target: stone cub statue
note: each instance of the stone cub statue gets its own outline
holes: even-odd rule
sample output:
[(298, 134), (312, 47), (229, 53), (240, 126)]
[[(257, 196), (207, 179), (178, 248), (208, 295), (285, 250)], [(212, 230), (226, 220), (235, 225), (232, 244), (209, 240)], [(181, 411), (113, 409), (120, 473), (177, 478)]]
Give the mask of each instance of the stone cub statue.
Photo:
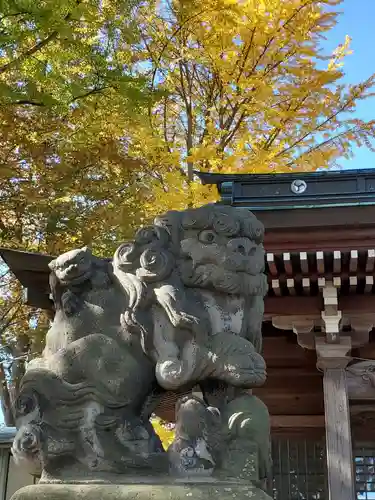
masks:
[(80, 296), (89, 288), (100, 288), (108, 285), (110, 281), (108, 272), (107, 270), (108, 266), (105, 260), (95, 257), (88, 247), (78, 249), (67, 252), (53, 260), (48, 264), (51, 271), (50, 278), (50, 286), (56, 310), (62, 309), (68, 317), (75, 314), (79, 309), (81, 303)]
[(220, 412), (216, 408), (207, 406), (201, 399), (195, 396), (190, 395), (184, 397), (177, 402), (176, 407), (176, 418), (175, 437), (167, 452), (169, 457), (170, 471), (171, 475), (180, 476), (211, 476), (218, 461), (219, 451), (219, 434), (221, 422)]

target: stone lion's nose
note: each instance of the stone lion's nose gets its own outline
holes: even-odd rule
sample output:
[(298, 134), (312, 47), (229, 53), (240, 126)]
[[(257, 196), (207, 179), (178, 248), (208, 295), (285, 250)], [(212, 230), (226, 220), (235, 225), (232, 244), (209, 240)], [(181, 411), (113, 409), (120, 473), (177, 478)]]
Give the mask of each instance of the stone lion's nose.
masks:
[(227, 248), (233, 252), (238, 253), (243, 255), (247, 255), (251, 252), (252, 248), (255, 248), (254, 244), (247, 238), (237, 238), (230, 240), (227, 245)]

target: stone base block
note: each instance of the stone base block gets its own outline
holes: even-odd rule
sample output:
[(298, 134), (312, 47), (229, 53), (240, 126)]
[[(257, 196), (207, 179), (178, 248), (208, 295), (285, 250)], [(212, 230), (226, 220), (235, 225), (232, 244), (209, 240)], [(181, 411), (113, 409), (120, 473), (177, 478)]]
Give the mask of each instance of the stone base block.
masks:
[(208, 482), (204, 483), (196, 482), (186, 482), (178, 484), (133, 484), (129, 485), (99, 484), (39, 484), (26, 487), (16, 492), (10, 500), (191, 500), (273, 500), (265, 492), (250, 484), (240, 484), (217, 482)]

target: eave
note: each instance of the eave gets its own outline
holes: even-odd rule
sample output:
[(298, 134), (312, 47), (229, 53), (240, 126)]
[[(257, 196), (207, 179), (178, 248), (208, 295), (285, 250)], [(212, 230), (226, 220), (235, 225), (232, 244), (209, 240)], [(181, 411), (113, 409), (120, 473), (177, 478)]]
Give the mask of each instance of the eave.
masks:
[[(364, 170), (336, 171), (329, 170), (310, 173), (301, 172), (277, 174), (224, 174), (200, 172), (196, 171), (195, 175), (199, 177), (203, 184), (216, 185), (221, 197), (221, 203), (241, 207), (246, 207), (254, 211), (270, 211), (301, 208), (308, 209), (320, 207), (336, 207), (371, 206), (375, 205), (375, 171), (371, 169)], [(303, 190), (299, 192), (292, 191), (296, 181), (304, 184)]]
[[(350, 302), (350, 297), (356, 297), (359, 306), (370, 307), (375, 311), (375, 238), (367, 238), (375, 228), (361, 231), (362, 240), (358, 240), (356, 236), (360, 230), (347, 225), (345, 229), (334, 226), (322, 236), (319, 232), (312, 231), (304, 235), (298, 229), (288, 228), (268, 231), (268, 238), (265, 243), (266, 249), (271, 248), (266, 254), (265, 265), (270, 290), (266, 299), (266, 314), (276, 314), (280, 310), (288, 311), (296, 308), (296, 302), (303, 306), (303, 311), (320, 311), (321, 301), (319, 290), (325, 282), (333, 281), (340, 290), (340, 300)], [(49, 273), (48, 264), (54, 257), (8, 249), (0, 249), (0, 255), (25, 289), (25, 301), (30, 306), (52, 311), (53, 306), (49, 296)], [(298, 306), (296, 314), (302, 309)]]

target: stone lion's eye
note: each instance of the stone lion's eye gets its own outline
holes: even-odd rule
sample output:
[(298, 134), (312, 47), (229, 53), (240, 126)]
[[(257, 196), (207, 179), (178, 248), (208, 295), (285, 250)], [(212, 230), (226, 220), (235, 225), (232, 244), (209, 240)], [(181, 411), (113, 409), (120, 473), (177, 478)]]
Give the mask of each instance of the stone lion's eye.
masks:
[(205, 230), (201, 232), (198, 237), (199, 241), (206, 244), (214, 243), (216, 239), (216, 233), (212, 231), (208, 230)]

